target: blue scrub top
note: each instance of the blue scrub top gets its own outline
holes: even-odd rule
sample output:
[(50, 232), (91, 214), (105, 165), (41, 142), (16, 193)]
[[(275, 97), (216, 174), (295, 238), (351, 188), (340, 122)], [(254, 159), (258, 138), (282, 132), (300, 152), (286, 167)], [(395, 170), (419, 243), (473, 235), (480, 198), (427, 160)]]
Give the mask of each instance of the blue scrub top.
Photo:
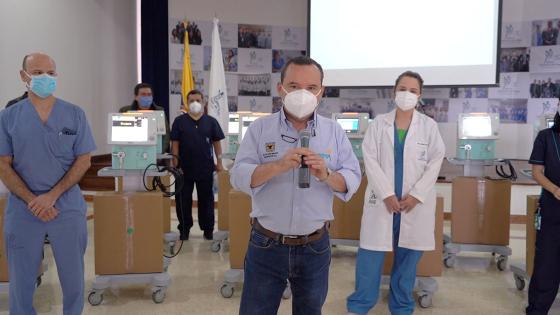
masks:
[[(30, 191), (37, 195), (48, 192), (63, 178), (78, 156), (89, 153), (95, 150), (96, 146), (84, 112), (81, 108), (60, 99), (56, 100), (46, 124), (42, 122), (37, 112), (29, 99), (21, 100), (17, 105), (4, 110), (0, 116), (0, 156), (13, 156), (12, 167), (24, 182)], [(85, 215), (87, 207), (77, 183), (59, 197), (55, 206), (61, 213), (76, 212)], [(27, 209), (27, 204), (17, 196), (10, 194), (8, 201), (6, 216), (24, 217), (33, 215)]]
[(188, 113), (177, 117), (173, 123), (170, 136), (171, 140), (179, 142), (179, 151), (180, 165), (184, 173), (185, 177), (198, 180), (207, 179), (212, 176), (215, 168), (213, 154), (213, 143), (221, 140), (225, 138), (224, 134), (218, 122), (214, 117), (205, 114), (198, 120), (194, 120)]
[[(560, 135), (552, 130), (551, 127), (540, 131), (535, 140), (529, 163), (531, 164), (542, 165), (545, 167), (544, 174), (548, 179), (556, 185), (560, 186)], [(560, 225), (560, 201), (555, 198), (552, 193), (542, 188), (540, 203), (542, 220), (543, 224), (549, 224)]]

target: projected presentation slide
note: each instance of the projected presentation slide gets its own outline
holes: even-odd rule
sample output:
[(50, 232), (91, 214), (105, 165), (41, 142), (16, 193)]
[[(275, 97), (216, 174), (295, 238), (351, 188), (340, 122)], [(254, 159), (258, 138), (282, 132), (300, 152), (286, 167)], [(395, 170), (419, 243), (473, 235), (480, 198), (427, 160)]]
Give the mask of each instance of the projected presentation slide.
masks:
[(487, 85), (496, 84), (499, 32), (499, 0), (458, 0), (454, 1), (438, 0), (381, 0), (377, 1), (363, 0), (311, 0), (310, 15), (310, 45), (309, 49), (311, 57), (320, 62), (325, 70), (325, 86), (391, 86), (399, 74), (408, 69), (422, 73), (427, 85)]

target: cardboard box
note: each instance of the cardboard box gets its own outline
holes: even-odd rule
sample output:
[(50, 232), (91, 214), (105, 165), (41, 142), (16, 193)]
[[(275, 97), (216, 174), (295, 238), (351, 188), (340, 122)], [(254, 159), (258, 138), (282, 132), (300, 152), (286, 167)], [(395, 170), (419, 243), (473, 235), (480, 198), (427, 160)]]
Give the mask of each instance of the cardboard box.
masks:
[[(444, 201), (443, 197), (438, 196), (436, 203), (435, 239), (435, 250), (431, 251), (425, 251), (421, 259), (418, 264), (416, 275), (422, 277), (438, 277), (442, 275), (443, 267), (443, 232), (444, 212), (443, 207)], [(394, 257), (393, 252), (388, 252), (384, 262), (384, 274), (386, 275), (390, 274), (393, 263), (393, 259)]]
[(363, 176), (359, 189), (348, 202), (344, 202), (338, 198), (334, 196), (333, 205), (333, 209), (334, 221), (331, 222), (329, 232), (331, 239), (359, 240), (360, 236), (360, 229), (364, 203), (364, 197), (367, 186), (367, 177)]
[(229, 223), (230, 265), (231, 269), (244, 269), (244, 261), (248, 245), (251, 227), (250, 222), (250, 214), (252, 205), (250, 196), (242, 192), (234, 190), (229, 191), (229, 203), (231, 211), (231, 215), (229, 215)]
[(163, 271), (163, 246), (162, 237), (163, 231), (162, 196), (160, 192), (131, 193), (102, 192), (94, 196), (94, 206), (95, 274), (100, 275), (129, 274), (138, 273), (158, 273)]
[(452, 183), (452, 211), (451, 228), (452, 240), (454, 243), (467, 244), (476, 244), (505, 246), (509, 245), (510, 233), (510, 215), (511, 181), (507, 180), (499, 180), (471, 177), (456, 177)]
[(230, 176), (228, 171), (218, 172), (218, 231), (229, 231), (229, 209), (228, 211), (229, 203), (229, 193), (232, 188), (230, 182)]
[(529, 277), (531, 277), (533, 270), (535, 252), (536, 238), (536, 231), (534, 223), (535, 221), (535, 214), (539, 205), (539, 195), (527, 195), (527, 205), (526, 228), (526, 272)]
[(5, 209), (7, 201), (6, 197), (2, 196), (0, 199), (0, 282), (9, 282), (8, 268), (8, 264), (6, 255), (6, 251), (4, 239), (4, 234), (3, 229)]
[[(167, 233), (171, 232), (171, 199), (164, 196), (163, 197), (163, 232)], [(115, 177), (116, 185), (116, 192), (123, 192), (123, 182), (122, 177)], [(162, 183), (167, 187), (171, 185), (171, 175), (161, 176)], [(151, 189), (153, 189), (152, 183), (153, 177), (146, 177), (146, 186)], [(155, 191), (161, 191), (157, 186)], [(167, 190), (173, 189), (173, 187), (169, 187)]]
[(162, 201), (163, 207), (162, 209), (163, 213), (163, 219), (162, 217), (163, 223), (163, 233), (167, 233), (171, 232), (171, 207), (172, 201), (171, 203), (171, 198), (166, 197), (162, 197)]

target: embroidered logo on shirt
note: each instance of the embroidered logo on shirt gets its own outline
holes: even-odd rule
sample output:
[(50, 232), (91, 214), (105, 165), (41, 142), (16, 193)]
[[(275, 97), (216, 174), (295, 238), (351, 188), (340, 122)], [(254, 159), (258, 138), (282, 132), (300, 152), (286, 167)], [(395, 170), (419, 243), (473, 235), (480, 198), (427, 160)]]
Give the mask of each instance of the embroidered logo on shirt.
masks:
[(271, 153), (275, 151), (275, 142), (269, 142), (271, 143), (266, 143), (265, 145), (266, 151), (267, 153)]
[(266, 159), (270, 158), (274, 158), (278, 156), (278, 152), (276, 151), (276, 147), (275, 142), (267, 142), (269, 143), (265, 143), (265, 154), (263, 154), (263, 158), (267, 158)]
[(332, 160), (331, 159), (332, 154), (333, 156), (333, 151), (332, 149), (328, 149), (323, 153), (319, 153), (320, 156), (324, 159), (328, 161)]
[(373, 190), (370, 191), (369, 200), (369, 204), (375, 205), (377, 202), (377, 198)]

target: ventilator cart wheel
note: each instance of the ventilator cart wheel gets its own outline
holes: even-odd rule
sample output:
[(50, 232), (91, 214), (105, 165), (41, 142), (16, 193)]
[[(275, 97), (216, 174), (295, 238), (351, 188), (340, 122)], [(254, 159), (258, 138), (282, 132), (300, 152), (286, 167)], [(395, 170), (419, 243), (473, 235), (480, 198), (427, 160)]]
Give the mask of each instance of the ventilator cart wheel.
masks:
[(159, 288), (153, 292), (152, 295), (152, 299), (154, 303), (158, 304), (162, 303), (165, 299), (166, 295), (165, 288)]
[(520, 291), (524, 290), (526, 283), (525, 279), (522, 277), (518, 275), (514, 275), (515, 282), (516, 288)]
[(497, 260), (497, 266), (498, 270), (503, 271), (505, 271), (507, 267), (507, 264), (508, 260), (507, 256), (500, 255)]
[(424, 293), (418, 296), (418, 303), (421, 308), (428, 308), (432, 307), (432, 296), (429, 294)]
[(211, 245), (211, 251), (216, 253), (220, 251), (221, 247), (221, 241), (214, 241)]
[(456, 257), (454, 256), (450, 256), (444, 259), (444, 265), (448, 268), (453, 268), (456, 262)]
[(88, 301), (92, 306), (96, 306), (100, 305), (103, 301), (103, 293), (93, 291), (89, 293), (88, 297)]
[(225, 283), (221, 286), (220, 291), (222, 297), (226, 298), (230, 298), (233, 296), (234, 292), (234, 287), (230, 284)]

